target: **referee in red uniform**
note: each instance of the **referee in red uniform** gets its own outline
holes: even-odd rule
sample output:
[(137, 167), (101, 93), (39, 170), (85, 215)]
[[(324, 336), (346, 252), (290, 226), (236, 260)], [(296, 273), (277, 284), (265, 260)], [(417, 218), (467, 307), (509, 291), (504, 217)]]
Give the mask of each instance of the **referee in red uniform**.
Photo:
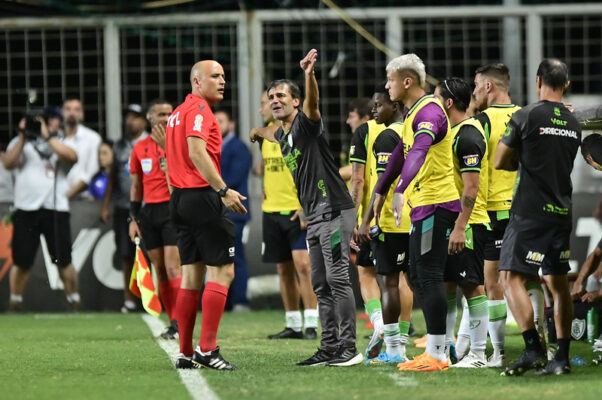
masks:
[[(171, 216), (177, 230), (177, 240), (182, 266), (182, 281), (176, 304), (176, 314), (178, 322), (181, 354), (176, 363), (176, 368), (195, 368), (204, 367), (221, 370), (232, 370), (236, 368), (222, 357), (216, 342), (219, 325), (224, 309), (229, 287), (234, 277), (235, 235), (234, 226), (227, 214), (226, 208), (241, 214), (248, 212), (241, 202), (246, 197), (227, 187), (220, 175), (220, 163), (222, 139), (218, 123), (210, 107), (223, 99), (225, 80), (224, 69), (217, 61), (207, 60), (196, 63), (192, 68), (190, 76), (192, 90), (183, 103), (179, 105), (169, 118), (166, 131), (166, 150), (169, 180), (174, 189), (170, 201)], [(200, 293), (206, 272), (208, 276), (202, 299), (202, 326), (199, 344), (193, 352), (192, 338)]]

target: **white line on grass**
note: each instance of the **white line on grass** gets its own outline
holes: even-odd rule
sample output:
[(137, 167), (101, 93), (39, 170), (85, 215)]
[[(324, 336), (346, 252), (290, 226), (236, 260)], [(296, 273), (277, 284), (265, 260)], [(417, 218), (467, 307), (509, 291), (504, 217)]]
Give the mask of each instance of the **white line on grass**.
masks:
[[(197, 369), (178, 369), (177, 372), (192, 398), (196, 400), (219, 400), (218, 396), (211, 389), (206, 381)], [(159, 345), (167, 354), (174, 366), (179, 352), (179, 347), (177, 341), (170, 341), (157, 338), (156, 340)], [(146, 314), (141, 317), (148, 326), (154, 337), (158, 337), (165, 328), (164, 323), (159, 319), (150, 315)]]
[(397, 373), (392, 373), (387, 375), (393, 380), (395, 385), (401, 387), (414, 387), (418, 386), (418, 382), (413, 378), (409, 376), (405, 376), (401, 374)]

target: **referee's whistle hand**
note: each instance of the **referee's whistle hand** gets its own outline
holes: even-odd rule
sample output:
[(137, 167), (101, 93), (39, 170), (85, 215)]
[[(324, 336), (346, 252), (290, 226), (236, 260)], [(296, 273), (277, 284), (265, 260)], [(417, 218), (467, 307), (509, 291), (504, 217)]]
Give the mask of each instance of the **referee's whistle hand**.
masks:
[(248, 199), (236, 191), (232, 189), (228, 189), (225, 196), (222, 199), (227, 208), (237, 213), (242, 215), (247, 214), (247, 210), (242, 203), (242, 201)]

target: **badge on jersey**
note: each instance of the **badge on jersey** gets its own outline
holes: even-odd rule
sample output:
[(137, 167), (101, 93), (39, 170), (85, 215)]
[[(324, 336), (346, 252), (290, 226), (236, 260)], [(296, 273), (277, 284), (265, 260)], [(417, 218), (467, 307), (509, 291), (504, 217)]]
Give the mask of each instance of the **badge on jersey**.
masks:
[(386, 165), (388, 164), (391, 153), (387, 152), (379, 152), (381, 153), (377, 153), (377, 164), (382, 165)]
[(201, 132), (201, 128), (203, 120), (203, 116), (200, 114), (196, 115), (195, 117), (193, 131)]
[(350, 156), (353, 156), (355, 152), (355, 145), (352, 145), (350, 148)]
[(142, 170), (145, 174), (149, 174), (152, 170), (152, 159), (150, 158), (143, 158), (145, 159), (141, 159), (141, 166)]
[(417, 130), (425, 129), (431, 131), (432, 131), (433, 127), (433, 123), (429, 122), (421, 122), (418, 124), (418, 128)]
[(476, 154), (472, 154), (474, 155), (469, 155), (463, 156), (464, 165), (468, 167), (473, 167), (479, 164), (479, 156)]

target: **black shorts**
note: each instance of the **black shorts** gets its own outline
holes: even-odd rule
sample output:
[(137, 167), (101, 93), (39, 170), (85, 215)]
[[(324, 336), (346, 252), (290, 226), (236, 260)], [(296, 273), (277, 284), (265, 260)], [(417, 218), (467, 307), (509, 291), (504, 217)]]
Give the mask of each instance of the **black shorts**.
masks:
[(379, 237), (371, 241), (371, 245), (375, 260), (375, 273), (382, 275), (398, 274), (400, 272), (407, 272), (409, 265), (409, 234), (405, 233), (382, 233)]
[(263, 212), (263, 226), (262, 261), (270, 263), (278, 263), (292, 260), (292, 251), (299, 250), (307, 250), (306, 237), (306, 231), (301, 229), (299, 219), (292, 221), (290, 219), (294, 212), (283, 213), (275, 212)]
[(504, 210), (502, 211), (487, 211), (491, 222), (490, 223), (491, 230), (488, 230), (486, 234), (486, 239), (484, 253), (484, 259), (490, 261), (500, 261), (500, 253), (503, 241), (504, 233), (508, 224), (509, 218), (509, 210)]
[(49, 253), (52, 260), (58, 267), (62, 268), (71, 264), (71, 241), (70, 218), (69, 212), (65, 212), (42, 209), (34, 211), (25, 211), (17, 209), (12, 216), (12, 220), (14, 228), (12, 242), (12, 248), (14, 264), (24, 269), (29, 269), (33, 264), (36, 253), (40, 243), (40, 234), (44, 235)]
[(419, 290), (425, 285), (425, 282), (433, 283), (444, 282), (444, 275), (448, 253), (449, 235), (454, 226), (458, 213), (439, 207), (432, 215), (420, 221), (412, 222), (409, 245), (410, 253), (410, 266), (409, 271), (410, 281), (413, 287)]
[(540, 267), (544, 275), (565, 275), (570, 269), (569, 265), (570, 251), (570, 240), (571, 226), (555, 225), (532, 219), (528, 219), (517, 215), (512, 215), (504, 236), (504, 244), (502, 248), (499, 269), (524, 273), (528, 275), (538, 275)]
[(360, 250), (357, 254), (356, 261), (356, 266), (367, 267), (374, 267), (375, 263), (373, 250), (370, 242), (364, 245), (360, 246)]
[(484, 285), (484, 250), (488, 230), (485, 224), (468, 224), (466, 231), (466, 237), (465, 248), (459, 254), (449, 255), (445, 273), (445, 282), (453, 282), (462, 287), (469, 284), (480, 285)]
[(171, 220), (169, 212), (169, 201), (161, 203), (155, 203), (145, 204), (140, 211), (139, 216), (139, 226), (146, 249), (151, 250), (165, 246), (177, 246), (177, 235), (175, 227)]
[(235, 254), (235, 228), (218, 193), (208, 186), (204, 188), (174, 189), (170, 201), (170, 213), (177, 232), (177, 241), (182, 265), (192, 264), (196, 262), (202, 262), (210, 266), (220, 266), (233, 263)]
[(135, 256), (135, 246), (130, 237), (129, 236), (129, 225), (128, 220), (130, 212), (129, 209), (115, 207), (113, 215), (113, 228), (115, 237), (116, 251), (120, 258), (129, 258), (133, 260)]

